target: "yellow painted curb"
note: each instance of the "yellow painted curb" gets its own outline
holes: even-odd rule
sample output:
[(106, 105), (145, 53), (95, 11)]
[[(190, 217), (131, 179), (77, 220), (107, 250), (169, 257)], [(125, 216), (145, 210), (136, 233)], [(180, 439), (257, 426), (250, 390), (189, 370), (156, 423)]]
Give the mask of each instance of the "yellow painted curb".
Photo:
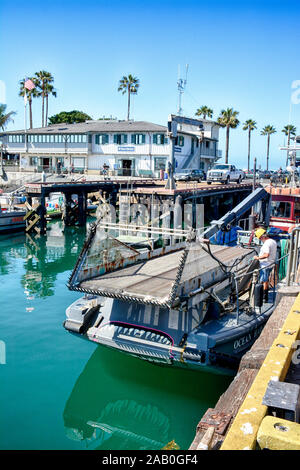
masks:
[(263, 420), (257, 434), (257, 441), (261, 449), (278, 450), (300, 450), (300, 424), (289, 421), (271, 416), (266, 416)]
[(221, 447), (221, 450), (246, 450), (255, 449), (256, 443), (257, 433), (263, 419), (267, 412), (267, 407), (261, 403), (270, 380), (278, 380), (283, 381), (289, 368), (293, 352), (295, 348), (294, 343), (299, 336), (300, 328), (300, 313), (296, 313), (295, 310), (300, 312), (300, 293), (296, 299), (287, 317), (279, 334), (273, 343), (246, 397), (237, 414)]

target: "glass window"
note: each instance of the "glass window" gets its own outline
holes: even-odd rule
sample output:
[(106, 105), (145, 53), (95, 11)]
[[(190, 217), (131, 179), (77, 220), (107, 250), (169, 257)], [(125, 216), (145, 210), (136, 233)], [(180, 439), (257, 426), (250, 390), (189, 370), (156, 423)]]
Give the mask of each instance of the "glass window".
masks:
[(153, 137), (153, 143), (159, 145), (163, 145), (167, 143), (167, 137), (163, 134), (154, 134)]
[(30, 157), (30, 164), (31, 166), (35, 166), (38, 165), (38, 157), (34, 156), (36, 157)]
[(295, 218), (298, 218), (299, 220), (300, 216), (300, 202), (295, 202), (294, 209), (294, 214)]
[(138, 145), (146, 143), (145, 142), (145, 135), (143, 134), (132, 134), (131, 137), (131, 143)]
[(95, 143), (98, 145), (104, 145), (109, 143), (109, 135), (107, 134), (97, 134), (99, 135), (95, 135)]
[(271, 206), (271, 216), (281, 218), (290, 218), (291, 214), (291, 204), (290, 202), (272, 201)]
[(166, 163), (167, 159), (165, 158), (159, 157), (155, 157), (154, 162), (154, 169), (155, 171), (160, 170), (166, 170)]
[(225, 170), (230, 170), (229, 165), (227, 164), (215, 164), (217, 165), (213, 165), (212, 169)]
[(175, 145), (183, 147), (184, 145), (184, 137), (182, 136), (177, 136), (175, 140)]
[(114, 137), (114, 143), (119, 144), (123, 144), (127, 143), (127, 134), (115, 134)]

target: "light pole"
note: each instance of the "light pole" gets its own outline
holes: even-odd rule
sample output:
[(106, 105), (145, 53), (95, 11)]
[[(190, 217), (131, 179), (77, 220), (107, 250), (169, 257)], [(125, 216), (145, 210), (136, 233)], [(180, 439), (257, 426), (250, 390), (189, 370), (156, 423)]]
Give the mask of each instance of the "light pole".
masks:
[(1, 147), (1, 154), (0, 173), (1, 173), (0, 176), (2, 177), (4, 172), (3, 171), (3, 152), (5, 148), (4, 144), (3, 143), (2, 141), (0, 145)]
[(173, 190), (176, 189), (176, 184), (174, 179), (175, 165), (175, 142), (177, 135), (177, 121), (173, 121), (172, 116), (169, 116), (168, 125), (168, 135), (170, 142), (170, 152), (168, 164), (168, 178), (165, 187), (165, 189), (169, 189)]

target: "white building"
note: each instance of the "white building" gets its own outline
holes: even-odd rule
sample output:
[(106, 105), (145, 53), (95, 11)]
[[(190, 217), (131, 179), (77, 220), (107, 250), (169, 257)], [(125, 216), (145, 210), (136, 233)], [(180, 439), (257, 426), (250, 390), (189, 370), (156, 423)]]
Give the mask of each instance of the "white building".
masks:
[[(127, 176), (159, 176), (161, 170), (166, 170), (170, 154), (170, 146), (167, 127), (144, 121), (100, 120), (74, 124), (57, 124), (42, 128), (37, 128), (24, 131), (13, 131), (1, 133), (0, 138), (8, 154), (19, 155), (20, 168), (30, 171), (35, 170), (47, 170), (56, 172), (58, 168), (78, 171), (82, 171), (88, 174), (97, 174), (107, 165), (111, 174)], [(222, 156), (218, 148), (219, 126), (216, 122), (207, 120), (198, 120), (199, 126), (183, 124), (178, 125), (178, 135), (175, 146), (176, 171), (186, 168), (200, 168), (206, 171), (211, 164)]]

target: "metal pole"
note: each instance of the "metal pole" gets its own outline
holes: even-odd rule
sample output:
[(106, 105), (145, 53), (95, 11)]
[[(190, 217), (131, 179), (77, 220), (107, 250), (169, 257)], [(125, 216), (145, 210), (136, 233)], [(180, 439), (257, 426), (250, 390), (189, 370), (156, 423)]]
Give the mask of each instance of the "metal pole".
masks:
[[(254, 208), (254, 206), (253, 205), (251, 209), (251, 213), (252, 221), (249, 217), (249, 225), (251, 225), (251, 230), (253, 230), (255, 225)], [(254, 164), (253, 173), (254, 171), (253, 178), (253, 182), (252, 191), (255, 191), (256, 187), (256, 158), (254, 158)], [(249, 228), (250, 230), (250, 227)]]
[(256, 164), (257, 160), (258, 159), (254, 158), (254, 168), (253, 172), (254, 170), (253, 181), (253, 191), (255, 190), (256, 184)]
[(170, 158), (168, 172), (168, 179), (165, 186), (166, 189), (176, 189), (176, 184), (174, 178), (175, 158), (175, 137), (171, 136), (170, 137)]
[(293, 257), (293, 250), (294, 240), (294, 236), (293, 232), (291, 233), (290, 246), (288, 262), (286, 280), (287, 286), (290, 286), (291, 273)]
[(297, 230), (295, 234), (294, 250), (293, 259), (293, 272), (292, 270), (293, 282), (297, 281), (296, 280), (297, 264), (298, 259), (297, 255), (298, 253), (299, 235), (299, 231)]
[[(286, 282), (287, 286), (290, 286), (291, 282), (292, 272), (293, 267), (295, 266), (295, 271), (297, 268), (296, 264), (297, 262), (297, 258), (298, 248), (295, 241), (295, 233), (296, 233), (300, 231), (300, 227), (294, 227), (291, 233), (291, 245), (289, 251), (288, 264), (287, 269)], [(294, 256), (295, 258), (296, 256), (296, 262), (295, 260)]]

